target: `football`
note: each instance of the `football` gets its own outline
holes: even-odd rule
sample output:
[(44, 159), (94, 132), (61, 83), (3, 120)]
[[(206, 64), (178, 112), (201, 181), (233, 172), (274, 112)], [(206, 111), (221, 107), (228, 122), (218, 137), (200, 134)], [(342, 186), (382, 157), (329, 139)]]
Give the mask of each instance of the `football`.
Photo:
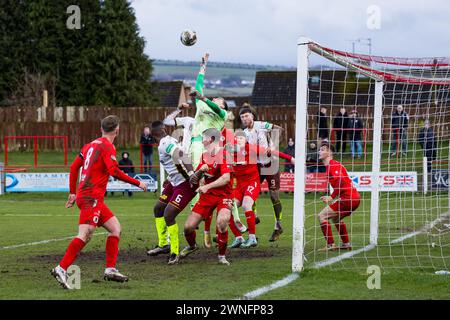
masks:
[(180, 38), (180, 39), (183, 45), (187, 46), (191, 46), (195, 44), (197, 40), (197, 36), (195, 31), (189, 30), (185, 30), (181, 33)]

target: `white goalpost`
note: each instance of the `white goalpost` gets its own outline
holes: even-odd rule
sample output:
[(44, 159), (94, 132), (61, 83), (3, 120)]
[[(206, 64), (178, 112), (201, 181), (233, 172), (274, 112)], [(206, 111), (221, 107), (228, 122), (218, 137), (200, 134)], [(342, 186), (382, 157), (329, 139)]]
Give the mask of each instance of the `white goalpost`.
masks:
[[(375, 264), (383, 268), (420, 268), (432, 271), (450, 268), (450, 186), (450, 58), (401, 58), (376, 56), (350, 53), (325, 47), (306, 37), (299, 37), (297, 44), (297, 62), (295, 180), (293, 215), (293, 233), (292, 272), (301, 272), (304, 268), (331, 265), (335, 268), (365, 268), (369, 265)], [(357, 210), (343, 220), (346, 224), (353, 250), (344, 254), (338, 250), (322, 252), (317, 250), (326, 243), (316, 215), (326, 206), (319, 199), (330, 191), (318, 181), (327, 177), (321, 161), (307, 162), (307, 155), (315, 154), (324, 138), (336, 147), (334, 158), (345, 166), (354, 185), (361, 194), (361, 203)], [(332, 226), (335, 243), (341, 242), (339, 232)], [(317, 145), (316, 151), (310, 146), (311, 142)], [(305, 188), (307, 182), (316, 187)]]

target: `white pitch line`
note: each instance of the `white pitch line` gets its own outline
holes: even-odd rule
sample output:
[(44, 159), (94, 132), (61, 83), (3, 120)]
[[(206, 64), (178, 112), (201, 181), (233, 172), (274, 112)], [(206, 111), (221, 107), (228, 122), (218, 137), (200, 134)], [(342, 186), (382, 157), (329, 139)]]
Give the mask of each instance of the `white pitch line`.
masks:
[(318, 269), (338, 262), (363, 252), (369, 251), (375, 248), (375, 245), (371, 244), (369, 244), (362, 248), (352, 251), (347, 252), (338, 256), (322, 261), (318, 262), (315, 263), (312, 268)]
[[(273, 290), (284, 286), (289, 284), (299, 278), (299, 273), (293, 273), (286, 276), (286, 277), (267, 286), (262, 287), (244, 294), (241, 299), (253, 299), (258, 297), (268, 292)], [(330, 265), (351, 257), (360, 253), (369, 251), (375, 248), (376, 245), (371, 244), (357, 250), (351, 251), (335, 257), (322, 261), (315, 263), (312, 268), (317, 269)], [(423, 227), (419, 230), (410, 233), (398, 238), (391, 241), (390, 244), (394, 244), (399, 243), (405, 240), (413, 237), (421, 233), (426, 232), (431, 229), (437, 224), (441, 222), (446, 218), (450, 217), (450, 213), (445, 213), (438, 218)]]
[[(15, 245), (0, 247), (0, 250), (11, 249), (13, 249), (28, 246), (32, 246), (50, 243), (53, 242), (62, 241), (75, 238), (77, 236), (69, 236), (67, 237), (59, 238), (40, 241), (28, 243), (19, 244)], [(102, 232), (98, 233), (93, 234), (95, 235), (100, 235), (107, 234), (107, 232)]]
[(291, 274), (290, 274), (284, 278), (267, 286), (259, 288), (253, 291), (247, 293), (240, 299), (244, 299), (246, 300), (255, 298), (272, 290), (285, 286), (299, 278), (299, 274), (295, 273)]
[(427, 232), (427, 231), (431, 229), (439, 223), (443, 222), (446, 219), (450, 217), (450, 213), (447, 213), (442, 215), (438, 218), (430, 223), (426, 225), (419, 230), (405, 235), (399, 238), (395, 239), (390, 242), (390, 244), (395, 244), (401, 242), (405, 240), (413, 237), (421, 233)]

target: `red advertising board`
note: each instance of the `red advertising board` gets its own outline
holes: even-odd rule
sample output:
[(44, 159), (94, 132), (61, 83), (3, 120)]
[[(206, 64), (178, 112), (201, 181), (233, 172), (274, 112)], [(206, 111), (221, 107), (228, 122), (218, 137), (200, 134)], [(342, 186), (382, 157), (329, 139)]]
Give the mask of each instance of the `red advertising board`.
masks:
[[(305, 188), (306, 192), (327, 192), (327, 179), (325, 173), (307, 173), (305, 178), (306, 178)], [(280, 191), (285, 192), (294, 192), (294, 173), (282, 172), (280, 175)], [(265, 192), (269, 191), (267, 182), (265, 180), (261, 186), (261, 192)]]

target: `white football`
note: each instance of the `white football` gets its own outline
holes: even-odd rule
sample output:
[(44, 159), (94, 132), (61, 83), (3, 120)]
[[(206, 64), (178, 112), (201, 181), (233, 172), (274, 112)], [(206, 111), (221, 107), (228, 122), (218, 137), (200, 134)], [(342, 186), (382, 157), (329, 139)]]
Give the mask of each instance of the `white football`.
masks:
[(195, 31), (189, 30), (185, 30), (181, 33), (180, 38), (181, 42), (186, 46), (191, 46), (195, 44), (197, 40), (197, 36)]

